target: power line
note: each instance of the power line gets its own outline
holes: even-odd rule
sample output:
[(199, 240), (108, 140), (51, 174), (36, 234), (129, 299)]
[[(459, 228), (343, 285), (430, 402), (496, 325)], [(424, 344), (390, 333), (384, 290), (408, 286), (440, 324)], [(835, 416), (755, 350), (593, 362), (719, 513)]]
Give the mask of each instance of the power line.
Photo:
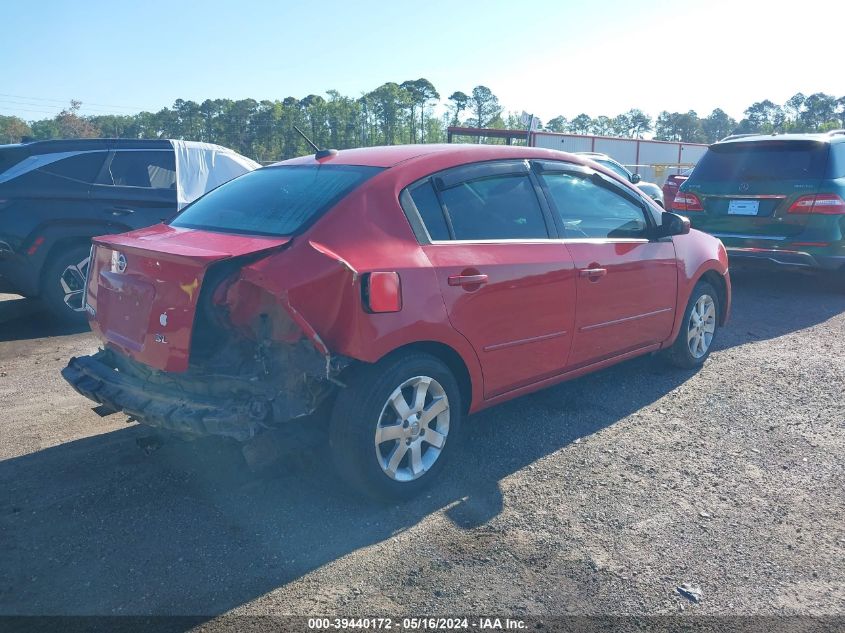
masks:
[[(69, 104), (72, 99), (67, 98), (65, 99), (50, 98), (16, 95), (4, 93), (0, 93), (0, 96), (5, 97), (9, 97), (17, 99), (26, 99), (36, 101), (58, 102), (57, 103)], [(79, 99), (84, 104), (88, 103), (89, 105), (110, 108), (116, 108), (142, 111), (151, 109), (138, 106), (105, 104), (89, 102)]]
[[(69, 105), (64, 106), (52, 105), (44, 103), (25, 102), (7, 99), (0, 99), (0, 103), (11, 104), (9, 107), (14, 106), (36, 106), (36, 108), (50, 108), (57, 112), (69, 110)], [(113, 110), (98, 108), (92, 108), (82, 104), (80, 110), (84, 112), (92, 112), (96, 114), (112, 114), (118, 116), (131, 116), (136, 112), (114, 112)], [(24, 111), (44, 111), (31, 108), (19, 108)]]
[(36, 112), (50, 115), (54, 116), (58, 113), (55, 111), (51, 111), (41, 110), (26, 108), (22, 109), (18, 108), (13, 108), (5, 106), (0, 106), (0, 109), (8, 111), (4, 116), (18, 116), (18, 113), (23, 112)]

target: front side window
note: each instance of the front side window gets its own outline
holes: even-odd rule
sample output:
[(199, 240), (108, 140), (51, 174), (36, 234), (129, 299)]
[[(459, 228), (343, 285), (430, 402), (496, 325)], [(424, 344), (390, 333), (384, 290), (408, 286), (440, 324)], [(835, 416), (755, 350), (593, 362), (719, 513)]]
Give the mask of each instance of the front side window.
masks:
[(646, 238), (648, 226), (642, 208), (626, 197), (612, 190), (610, 186), (596, 183), (589, 176), (578, 174), (562, 173), (543, 173), (542, 178), (550, 197), (553, 207), (563, 223), (566, 238), (617, 239)]
[(441, 191), (441, 197), (452, 224), (455, 240), (540, 239), (549, 237), (544, 217), (532, 184), (528, 176), (524, 174), (506, 174), (462, 182)]
[(321, 165), (317, 166), (282, 166), (259, 169), (229, 181), (194, 202), (171, 222), (172, 226), (225, 232), (272, 235), (291, 235), (333, 206), (354, 189), (383, 169), (377, 167), (342, 165)]
[(176, 189), (176, 175), (175, 158), (172, 151), (134, 151), (116, 151), (102, 184), (117, 186), (162, 189)]

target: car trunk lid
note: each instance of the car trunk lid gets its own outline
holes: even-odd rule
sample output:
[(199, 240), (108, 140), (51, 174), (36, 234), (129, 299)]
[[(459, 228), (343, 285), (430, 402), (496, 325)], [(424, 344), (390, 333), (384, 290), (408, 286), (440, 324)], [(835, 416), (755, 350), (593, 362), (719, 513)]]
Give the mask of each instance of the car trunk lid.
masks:
[(674, 186), (675, 188), (680, 187), (680, 185), (688, 179), (687, 175), (674, 174), (667, 177), (666, 182), (669, 186)]
[(238, 235), (159, 225), (125, 234), (95, 238), (86, 291), (86, 307), (93, 316), (92, 328), (106, 343), (152, 368), (169, 371), (183, 371), (187, 369), (196, 307), (205, 276), (211, 266), (221, 261), (242, 256), (268, 254), (283, 247), (291, 240), (287, 237)]
[(689, 214), (694, 226), (728, 240), (756, 238), (779, 241), (798, 235), (804, 231), (809, 216), (788, 213), (790, 206), (800, 197), (818, 192), (820, 180), (813, 183), (799, 182), (764, 182), (738, 183), (747, 185), (740, 193), (736, 184), (726, 187), (711, 188), (706, 194), (690, 187), (690, 192), (697, 195), (703, 207), (703, 212)]
[(800, 197), (818, 192), (824, 177), (828, 152), (828, 144), (812, 141), (775, 140), (723, 144), (712, 146), (688, 180), (681, 184), (680, 191), (696, 194), (704, 211), (690, 212), (689, 216), (694, 226), (718, 236), (729, 246), (733, 240), (747, 246), (748, 240), (764, 242), (781, 241), (802, 233), (809, 218), (805, 215), (788, 213), (790, 206)]

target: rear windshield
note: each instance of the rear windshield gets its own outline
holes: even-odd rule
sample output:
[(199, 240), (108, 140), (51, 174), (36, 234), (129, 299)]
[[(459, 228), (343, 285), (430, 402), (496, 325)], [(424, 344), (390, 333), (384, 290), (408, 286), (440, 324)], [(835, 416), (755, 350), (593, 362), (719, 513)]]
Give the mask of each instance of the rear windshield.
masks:
[(697, 164), (691, 177), (694, 181), (757, 180), (802, 180), (823, 178), (827, 159), (828, 144), (811, 141), (767, 141), (765, 142), (733, 143), (718, 144), (711, 147)]
[(0, 173), (5, 171), (22, 160), (22, 159), (26, 157), (25, 153), (11, 148), (4, 148), (0, 147)]
[(213, 190), (190, 205), (169, 224), (173, 226), (225, 232), (273, 235), (291, 235), (317, 217), (366, 180), (383, 169), (378, 167), (335, 165), (285, 166), (264, 168), (243, 175)]

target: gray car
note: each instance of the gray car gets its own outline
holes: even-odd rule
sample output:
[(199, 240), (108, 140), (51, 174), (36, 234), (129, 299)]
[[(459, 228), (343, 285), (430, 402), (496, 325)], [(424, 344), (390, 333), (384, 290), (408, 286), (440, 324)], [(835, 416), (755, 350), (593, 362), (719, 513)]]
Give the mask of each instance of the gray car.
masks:
[(586, 157), (594, 161), (635, 185), (655, 201), (659, 205), (665, 208), (663, 193), (661, 187), (654, 183), (642, 181), (640, 175), (631, 172), (621, 164), (606, 154), (594, 152), (576, 152), (576, 154)]

